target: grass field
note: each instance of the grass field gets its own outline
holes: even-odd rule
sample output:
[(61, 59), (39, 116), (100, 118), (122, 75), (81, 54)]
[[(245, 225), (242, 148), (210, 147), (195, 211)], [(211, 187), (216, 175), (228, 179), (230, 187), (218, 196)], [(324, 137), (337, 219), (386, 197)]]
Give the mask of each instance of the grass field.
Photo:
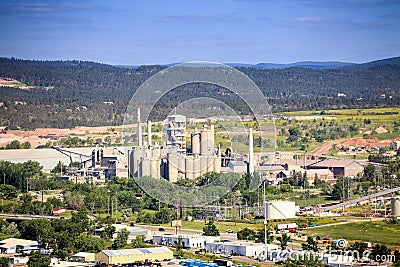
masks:
[(383, 244), (393, 246), (400, 246), (400, 225), (390, 225), (384, 222), (359, 222), (355, 223), (351, 223), (332, 226), (321, 227), (317, 228), (309, 228), (303, 232), (314, 236), (325, 236), (329, 235), (336, 239), (344, 238), (350, 241), (362, 241)]

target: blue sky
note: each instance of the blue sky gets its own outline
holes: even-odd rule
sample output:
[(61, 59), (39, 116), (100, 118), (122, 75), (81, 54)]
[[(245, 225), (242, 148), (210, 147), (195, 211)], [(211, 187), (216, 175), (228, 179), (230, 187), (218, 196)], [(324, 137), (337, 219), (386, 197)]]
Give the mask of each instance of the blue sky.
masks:
[(136, 65), (194, 61), (202, 61), (255, 63), (264, 62), (287, 63), (305, 60), (363, 62), (396, 56), (400, 56), (400, 0), (282, 0), (211, 0), (193, 1), (189, 0), (175, 1), (156, 0), (136, 1), (128, 0), (124, 1), (42, 0), (33, 1), (25, 0), (0, 0), (0, 7), (0, 56), (45, 60), (70, 59), (88, 60), (112, 64)]

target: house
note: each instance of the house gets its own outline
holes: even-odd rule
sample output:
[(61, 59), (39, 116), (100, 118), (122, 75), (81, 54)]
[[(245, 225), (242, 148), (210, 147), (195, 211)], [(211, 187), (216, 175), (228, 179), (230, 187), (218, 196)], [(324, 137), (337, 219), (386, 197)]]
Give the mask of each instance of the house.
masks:
[(41, 250), (39, 249), (43, 246), (36, 241), (23, 239), (13, 238), (9, 238), (4, 240), (0, 241), (0, 252), (3, 253), (9, 254), (20, 253), (28, 254), (32, 251)]
[(247, 172), (247, 164), (243, 161), (229, 161), (229, 164), (228, 162), (227, 166), (230, 170), (230, 172), (239, 173), (243, 173)]
[(382, 127), (379, 127), (375, 129), (374, 132), (376, 132), (378, 134), (386, 133), (389, 131), (387, 130), (386, 129)]
[(356, 174), (362, 173), (364, 169), (363, 165), (362, 165), (356, 161), (352, 160), (336, 160), (330, 159), (332, 160), (324, 160), (307, 166), (307, 171), (311, 169), (328, 169), (333, 172), (334, 178), (346, 176), (349, 177), (354, 177), (358, 175)]
[(100, 264), (111, 265), (123, 265), (137, 263), (142, 262), (142, 263), (146, 262), (161, 261), (169, 260), (173, 259), (173, 252), (166, 247), (154, 247), (150, 248), (125, 249), (117, 250), (103, 250), (95, 255), (95, 261)]
[(176, 246), (178, 243), (178, 239), (181, 238), (182, 242), (182, 246), (185, 248), (205, 248), (207, 243), (212, 242), (216, 242), (220, 240), (220, 236), (210, 236), (196, 235), (192, 235), (184, 234), (186, 235), (170, 234), (164, 234), (162, 235), (154, 235), (153, 238), (153, 243), (156, 244), (161, 245)]
[(329, 169), (307, 169), (309, 170), (304, 170), (304, 174), (305, 173), (309, 184), (314, 184), (315, 178), (317, 178), (320, 180), (324, 181), (329, 184), (335, 184), (336, 182), (336, 178), (335, 180), (334, 173)]
[(396, 151), (400, 149), (400, 141), (393, 141), (390, 143), (390, 147), (391, 149)]
[(0, 133), (3, 134), (7, 134), (8, 130), (9, 130), (8, 126), (1, 126), (0, 129)]
[(95, 262), (95, 253), (82, 252), (78, 252), (71, 257), (71, 261), (78, 262)]

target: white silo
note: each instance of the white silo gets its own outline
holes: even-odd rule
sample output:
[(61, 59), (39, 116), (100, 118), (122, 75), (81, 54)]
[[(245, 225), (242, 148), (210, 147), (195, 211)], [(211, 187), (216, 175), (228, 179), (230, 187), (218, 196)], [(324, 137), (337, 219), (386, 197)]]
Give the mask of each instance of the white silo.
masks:
[(168, 153), (167, 158), (168, 156), (168, 180), (171, 182), (176, 182), (178, 179), (178, 158), (177, 154), (173, 153)]
[(208, 162), (207, 161), (207, 157), (203, 156), (200, 156), (200, 167), (201, 175), (205, 174), (207, 171), (207, 166)]
[(200, 154), (200, 134), (196, 128), (194, 132), (191, 136), (191, 152), (194, 154)]
[(214, 148), (214, 127), (211, 127), (211, 129), (209, 129), (206, 127), (205, 127), (201, 130), (200, 135), (200, 154), (205, 156), (209, 156), (213, 154)]
[(193, 162), (193, 174), (194, 178), (198, 178), (201, 174), (200, 158), (198, 157), (194, 157)]
[(195, 177), (194, 178), (193, 163), (193, 157), (190, 156), (186, 156), (185, 160), (186, 174), (186, 178), (189, 179), (194, 179)]
[(393, 216), (398, 217), (400, 217), (400, 197), (392, 197), (391, 200), (391, 208), (392, 212), (391, 212)]

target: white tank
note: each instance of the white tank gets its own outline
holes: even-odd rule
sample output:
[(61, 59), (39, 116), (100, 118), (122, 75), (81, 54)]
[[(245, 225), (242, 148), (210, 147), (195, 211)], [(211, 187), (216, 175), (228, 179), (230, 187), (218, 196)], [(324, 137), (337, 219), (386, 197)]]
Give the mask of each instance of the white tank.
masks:
[(178, 159), (177, 155), (173, 153), (169, 153), (167, 157), (168, 157), (168, 180), (171, 182), (176, 182), (178, 178), (178, 167), (177, 169), (178, 163)]
[(205, 157), (207, 158), (207, 172), (213, 172), (214, 168), (213, 163), (214, 159), (213, 156), (209, 156)]
[(205, 174), (207, 171), (207, 157), (203, 156), (200, 156), (200, 169), (201, 175)]
[(265, 202), (266, 208), (266, 220), (276, 219), (280, 219), (295, 218), (296, 212), (295, 202), (287, 201), (273, 201), (269, 202)]
[(178, 171), (181, 173), (185, 173), (186, 169), (185, 164), (185, 157), (183, 156), (178, 156)]
[(391, 202), (392, 215), (396, 217), (400, 217), (400, 197), (392, 197)]
[(193, 166), (194, 178), (199, 178), (197, 177), (201, 176), (201, 173), (200, 158), (196, 157), (193, 160)]
[(222, 156), (218, 155), (214, 158), (213, 167), (214, 172), (220, 173), (221, 171), (221, 157)]
[(194, 179), (193, 164), (193, 157), (187, 156), (185, 160), (186, 174), (186, 178), (189, 179)]
[(151, 171), (150, 160), (148, 159), (143, 159), (140, 164), (139, 167), (139, 177), (150, 176), (151, 176)]
[(192, 153), (195, 154), (200, 154), (200, 133), (197, 132), (197, 129), (195, 129), (195, 134), (194, 132), (191, 136), (191, 141)]
[(158, 159), (154, 158), (150, 160), (150, 167), (151, 175), (153, 178), (160, 179), (160, 161)]
[(214, 150), (214, 134), (212, 130), (205, 128), (203, 128), (200, 133), (200, 154), (206, 156), (212, 155)]

